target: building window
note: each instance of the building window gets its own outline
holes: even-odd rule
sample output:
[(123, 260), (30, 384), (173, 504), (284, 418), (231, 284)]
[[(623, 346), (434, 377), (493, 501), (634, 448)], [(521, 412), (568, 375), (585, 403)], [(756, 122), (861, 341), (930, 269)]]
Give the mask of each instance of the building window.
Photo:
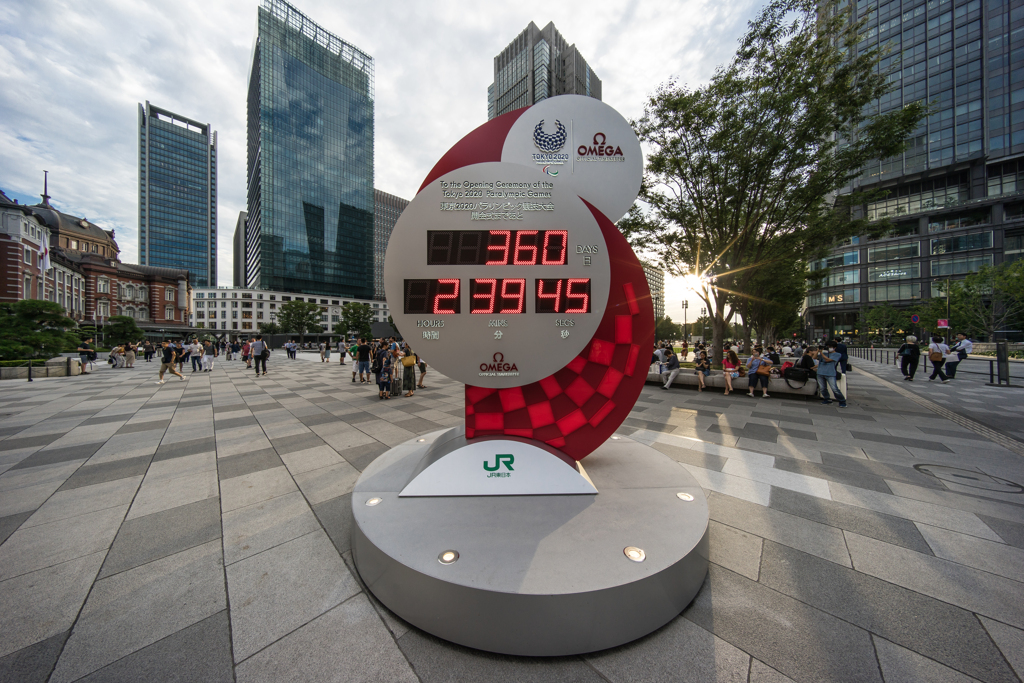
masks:
[(31, 265), (31, 251), (28, 247), (24, 247), (24, 263)]
[(252, 319), (252, 311), (242, 311), (242, 318), (245, 319)]
[(967, 173), (960, 173), (949, 176), (910, 184), (891, 190), (886, 199), (868, 204), (866, 218), (871, 221), (893, 216), (911, 214), (956, 205), (969, 198), (969, 177)]
[(138, 298), (141, 300), (148, 300), (148, 292), (146, 287), (140, 286), (138, 290)]
[(170, 320), (175, 320), (175, 310), (173, 306), (165, 306), (165, 319)]
[(195, 294), (195, 298), (198, 299), (203, 299), (205, 296), (203, 292), (199, 292)]
[(868, 287), (868, 302), (895, 301), (912, 300), (920, 298), (920, 285), (917, 283), (902, 283)]
[[(831, 268), (852, 265), (857, 265), (859, 262), (859, 251), (851, 251), (829, 257), (824, 259), (813, 261), (809, 264), (809, 270), (814, 271), (825, 268)], [(379, 305), (375, 303), (372, 307), (377, 308)]]
[(109, 304), (106, 300), (99, 302), (98, 307), (98, 315), (105, 317), (109, 317)]
[(31, 276), (25, 276), (24, 283), (23, 295), (25, 299), (32, 299), (32, 283)]
[(868, 263), (895, 259), (912, 258), (920, 256), (920, 242), (913, 242), (874, 247), (868, 247)]
[(195, 308), (198, 309), (204, 308), (206, 302), (202, 301), (195, 301), (194, 304)]
[(257, 319), (262, 320), (264, 316), (263, 312), (262, 311), (258, 311), (257, 314)]
[(990, 222), (990, 217), (991, 213), (988, 208), (949, 216), (936, 216), (929, 218), (929, 223), (928, 228), (929, 232), (934, 232), (987, 224)]
[(165, 290), (165, 301), (175, 301), (175, 290), (171, 287), (167, 287)]
[(110, 293), (110, 284), (108, 279), (104, 278), (100, 278), (98, 281), (97, 290), (100, 293)]
[(237, 301), (233, 301), (232, 304), (232, 308), (238, 308), (238, 303)]
[(257, 309), (263, 309), (264, 305), (262, 302), (258, 302), (257, 305)]
[[(860, 281), (860, 269), (850, 269), (852, 270), (834, 271), (829, 273), (827, 281), (828, 286), (837, 286), (853, 284), (858, 284)], [(382, 315), (388, 315), (385, 310)]]
[(276, 295), (269, 295), (269, 300), (273, 301), (276, 300)]
[(917, 261), (908, 263), (896, 263), (889, 265), (872, 267), (868, 268), (868, 282), (878, 282), (916, 278), (920, 277), (920, 265)]
[(961, 275), (973, 272), (977, 272), (984, 265), (992, 266), (992, 255), (980, 255), (978, 256), (968, 256), (945, 259), (936, 259), (931, 261), (931, 273), (932, 277), (941, 276)]
[(250, 322), (243, 322), (242, 325), (242, 329), (247, 330), (251, 330), (252, 328), (252, 323)]
[(966, 250), (988, 248), (992, 248), (992, 231), (984, 232), (945, 238), (931, 239), (931, 255), (937, 255)]
[(138, 320), (146, 320), (148, 317), (148, 313), (145, 308), (141, 308), (136, 311), (136, 316)]
[(232, 311), (232, 319), (237, 319), (238, 317), (238, 311)]
[(204, 319), (205, 317), (205, 311), (195, 311), (195, 317), (198, 319)]

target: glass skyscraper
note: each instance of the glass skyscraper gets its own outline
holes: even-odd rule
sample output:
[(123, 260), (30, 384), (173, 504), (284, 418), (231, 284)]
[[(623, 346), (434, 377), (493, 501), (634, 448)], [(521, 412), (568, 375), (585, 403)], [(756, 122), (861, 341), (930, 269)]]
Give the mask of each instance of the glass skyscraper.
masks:
[(217, 286), (217, 134), (210, 126), (154, 106), (147, 102), (139, 105), (139, 262), (143, 265), (173, 268), (188, 268), (193, 286)]
[(374, 67), (372, 57), (323, 29), (284, 0), (260, 0), (257, 32), (248, 87), (248, 191), (245, 248), (245, 274), (247, 287), (371, 299), (374, 293), (373, 259), (374, 169)]
[(398, 220), (405, 208), (409, 205), (410, 201), (382, 191), (375, 188), (374, 239), (374, 274), (375, 290), (374, 299), (385, 302), (383, 271), (385, 254), (390, 236)]
[(804, 317), (808, 337), (864, 335), (866, 308), (884, 303), (906, 308), (932, 297), (944, 297), (946, 279), (959, 279), (983, 266), (1024, 257), (1024, 0), (855, 0), (854, 15), (870, 17), (859, 50), (884, 45), (890, 49), (880, 65), (893, 85), (891, 92), (870, 106), (869, 113), (885, 112), (916, 101), (931, 103), (932, 109), (911, 136), (907, 150), (894, 158), (869, 163), (849, 189), (880, 190), (884, 196), (854, 209), (854, 217), (892, 220), (893, 227), (886, 235), (854, 237), (835, 247), (829, 257), (809, 265), (812, 271), (827, 268), (829, 274), (808, 295)]
[(602, 99), (602, 83), (580, 54), (575, 45), (570, 45), (550, 21), (542, 30), (531, 21), (523, 32), (494, 59), (494, 81), (488, 88), (488, 119), (534, 104), (550, 97), (565, 94), (577, 94)]

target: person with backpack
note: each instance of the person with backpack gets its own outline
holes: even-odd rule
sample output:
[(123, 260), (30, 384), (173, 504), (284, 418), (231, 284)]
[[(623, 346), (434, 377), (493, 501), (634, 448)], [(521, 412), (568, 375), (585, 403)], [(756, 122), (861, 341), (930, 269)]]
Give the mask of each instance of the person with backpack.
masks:
[(916, 336), (910, 335), (905, 338), (905, 343), (898, 349), (897, 354), (900, 359), (900, 368), (905, 380), (912, 381), (917, 370), (921, 354), (921, 350), (917, 343), (918, 340)]
[(964, 332), (957, 333), (957, 340), (950, 349), (950, 355), (947, 359), (945, 367), (945, 372), (948, 379), (954, 379), (956, 374), (957, 367), (969, 354), (973, 352), (973, 343)]
[(929, 347), (928, 361), (933, 365), (933, 371), (929, 377), (929, 381), (933, 381), (938, 376), (942, 383), (950, 383), (942, 368), (946, 361), (946, 357), (950, 354), (950, 349), (944, 342), (943, 338), (938, 335), (933, 335)]
[(250, 346), (250, 351), (254, 361), (255, 369), (255, 376), (260, 377), (260, 367), (262, 363), (263, 373), (261, 374), (266, 375), (266, 361), (269, 356), (269, 349), (263, 340), (261, 335), (257, 335), (256, 339)]
[(245, 339), (242, 348), (242, 360), (246, 362), (246, 369), (251, 369), (251, 344), (248, 339)]

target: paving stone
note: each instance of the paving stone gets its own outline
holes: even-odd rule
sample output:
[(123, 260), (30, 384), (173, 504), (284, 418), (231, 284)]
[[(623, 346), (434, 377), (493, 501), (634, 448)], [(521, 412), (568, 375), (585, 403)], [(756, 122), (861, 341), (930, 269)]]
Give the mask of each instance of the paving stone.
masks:
[(1017, 523), (989, 516), (978, 514), (977, 516), (986, 524), (995, 531), (1004, 542), (1014, 547), (1024, 549), (1024, 524)]
[(735, 458), (729, 458), (729, 462), (723, 467), (723, 473), (739, 476), (772, 485), (776, 487), (785, 488), (820, 497), (827, 499), (831, 498), (827, 481), (818, 478), (771, 467), (763, 467), (747, 463)]
[(812, 418), (805, 417), (794, 415), (782, 415), (778, 414), (755, 411), (751, 413), (751, 417), (779, 421), (788, 422), (812, 426), (814, 422)]
[(396, 641), (422, 683), (438, 683), (456, 681), (473, 681), (477, 683), (547, 683), (551, 681), (562, 683), (607, 683), (608, 679), (598, 673), (579, 657), (518, 657), (480, 651), (460, 646), (437, 638), (417, 629), (412, 629)]
[(985, 631), (971, 612), (921, 594), (771, 542), (766, 542), (763, 552), (760, 583), (895, 643), (986, 681), (1013, 681), (1013, 674), (1005, 664)]
[(226, 567), (230, 595), (232, 631), (235, 662), (241, 661), (358, 593), (360, 589), (323, 531), (315, 531)]
[(222, 458), (218, 461), (218, 470), (221, 481), (272, 468), (283, 466), (283, 462), (275, 450), (271, 448), (267, 448), (258, 451)]
[(168, 636), (226, 609), (223, 569), (220, 542), (214, 541), (96, 581), (49, 683), (64, 683), (76, 680)]
[(113, 507), (129, 505), (142, 481), (142, 475), (132, 477), (59, 491), (49, 498), (31, 517), (24, 526), (29, 527), (64, 519), (95, 511)]
[(320, 413), (301, 417), (300, 421), (309, 428), (316, 425), (331, 424), (339, 422), (339, 418), (329, 413)]
[(103, 578), (214, 540), (221, 536), (219, 501), (216, 497), (199, 501), (126, 521), (120, 528), (108, 553), (99, 577)]
[(259, 503), (227, 512), (223, 516), (225, 563), (229, 565), (258, 553), (314, 531), (321, 528), (301, 492), (295, 491)]
[(907, 649), (903, 648), (884, 639), (873, 636), (879, 663), (886, 683), (915, 683), (926, 680), (930, 683), (970, 683), (976, 680)]
[(84, 444), (38, 451), (22, 460), (18, 464), (11, 468), (12, 471), (79, 460), (88, 459), (102, 446), (103, 442)]
[(162, 478), (151, 481), (144, 480), (128, 513), (127, 520), (141, 517), (209, 498), (216, 497), (218, 492), (217, 473), (211, 469), (172, 478)]
[(1020, 628), (1024, 628), (1024, 602), (1020, 601), (1021, 583), (939, 558), (927, 556), (849, 532), (844, 532), (856, 570), (895, 584)]
[(709, 470), (720, 472), (723, 468), (728, 460), (727, 458), (711, 454), (691, 450), (665, 443), (652, 443), (651, 447), (681, 463), (686, 463), (691, 465)]
[(31, 511), (21, 513), (0, 518), (0, 544), (2, 544), (28, 519), (34, 514)]
[(823, 465), (833, 469), (843, 470), (865, 475), (873, 475), (888, 480), (903, 481), (917, 485), (941, 490), (943, 488), (941, 484), (936, 478), (918, 471), (912, 467), (907, 467), (855, 457), (845, 455), (822, 452), (821, 456)]
[(353, 517), (351, 507), (351, 492), (328, 500), (313, 506), (313, 511), (327, 533), (339, 553), (345, 553), (351, 549), (351, 537), (353, 525)]
[(0, 548), (0, 581), (62, 563), (107, 549), (123, 519), (127, 506), (126, 504), (32, 527), (21, 526)]
[(223, 513), (274, 498), (297, 490), (297, 486), (285, 467), (282, 466), (245, 475), (224, 481), (221, 486), (222, 509)]
[(918, 439), (906, 437), (900, 437), (884, 434), (878, 434), (867, 432), (855, 432), (851, 431), (852, 436), (859, 440), (911, 447), (932, 451), (945, 452), (952, 452), (949, 448), (938, 442), (922, 439)]
[(848, 567), (850, 562), (842, 532), (835, 528), (745, 501), (714, 493), (708, 497), (708, 501), (711, 519), (758, 536), (801, 550)]
[(772, 487), (768, 484), (732, 475), (705, 469), (682, 463), (680, 464), (694, 477), (705, 491), (714, 491), (738, 499), (744, 500), (764, 507), (769, 504)]
[(776, 469), (797, 473), (830, 481), (835, 481), (857, 487), (887, 493), (891, 493), (883, 478), (877, 475), (861, 473), (791, 458), (779, 458), (775, 465)]
[(154, 461), (159, 461), (167, 459), (189, 455), (202, 452), (212, 451), (216, 450), (216, 440), (214, 436), (207, 437), (172, 443), (164, 443), (158, 449), (154, 457)]
[(345, 462), (342, 457), (327, 445), (322, 445), (311, 448), (287, 453), (281, 456), (279, 460), (283, 460), (289, 471), (293, 476), (309, 471)]
[(350, 447), (337, 452), (358, 470), (362, 471), (380, 455), (388, 450), (387, 446), (371, 439), (371, 442), (362, 445)]
[(215, 472), (217, 468), (217, 457), (215, 452), (195, 454), (152, 463), (146, 474), (146, 484), (150, 485), (158, 482), (195, 474), (203, 472)]
[(750, 656), (685, 618), (677, 617), (653, 634), (623, 646), (583, 656), (586, 661), (609, 680), (658, 683), (671, 680), (679, 680), (682, 671), (687, 680), (746, 683), (750, 664)]
[(225, 610), (174, 633), (167, 637), (141, 649), (79, 680), (79, 683), (135, 683), (141, 681), (159, 681), (163, 683), (233, 683), (234, 679), (232, 667), (229, 619)]
[[(273, 683), (284, 680), (299, 680), (311, 683), (342, 681), (419, 682), (409, 664), (384, 627), (365, 595), (359, 594), (284, 637), (240, 664), (237, 669), (237, 680), (241, 683)], [(309, 652), (316, 652), (318, 656), (310, 657)]]
[(359, 472), (345, 460), (333, 465), (295, 475), (294, 480), (312, 506), (350, 492), (359, 477)]
[(870, 636), (866, 631), (716, 565), (711, 565), (705, 585), (683, 616), (782, 673), (796, 680), (819, 681), (881, 681)]
[(253, 425), (259, 425), (259, 422), (250, 413), (249, 415), (232, 418), (229, 418), (216, 421), (215, 426), (217, 430), (234, 428)]
[(708, 527), (709, 535), (710, 561), (756, 581), (758, 579), (763, 539), (757, 536), (711, 520)]
[(0, 658), (0, 683), (45, 683), (53, 668), (70, 632), (65, 631), (23, 649)]
[(69, 630), (77, 617), (103, 560), (105, 552), (98, 552), (93, 554), (0, 582), (0, 657), (19, 651), (33, 644)]
[(1019, 678), (1024, 679), (1024, 631), (984, 617), (978, 617)]
[(749, 683), (793, 683), (792, 679), (782, 674), (756, 659), (752, 659), (749, 679)]
[(132, 478), (145, 475), (153, 456), (146, 455), (93, 465), (85, 465), (79, 468), (57, 491), (67, 491), (81, 487), (85, 487), (121, 479)]
[(1024, 550), (1001, 543), (986, 540), (918, 523), (917, 526), (933, 551), (935, 556), (961, 564), (979, 569), (1020, 582), (1024, 582)]
[(61, 438), (62, 434), (47, 434), (18, 438), (11, 438), (0, 440), (0, 451), (7, 451), (33, 447), (43, 447), (48, 445)]
[(906, 519), (876, 512), (870, 510), (823, 499), (780, 488), (772, 488), (770, 507), (786, 513), (838, 528), (851, 531), (926, 554), (932, 554), (931, 549), (914, 523)]

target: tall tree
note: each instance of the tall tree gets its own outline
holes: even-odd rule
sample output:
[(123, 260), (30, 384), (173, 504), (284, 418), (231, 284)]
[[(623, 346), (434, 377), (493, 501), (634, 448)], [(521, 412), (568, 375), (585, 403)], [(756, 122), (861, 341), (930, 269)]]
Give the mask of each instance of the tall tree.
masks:
[(974, 335), (985, 335), (990, 342), (998, 330), (1019, 329), (1024, 320), (1024, 259), (991, 266), (982, 266), (978, 272), (968, 274), (964, 279), (950, 282), (950, 298), (954, 312), (951, 317), (957, 331), (962, 330)]
[(673, 322), (669, 316), (664, 316), (656, 320), (655, 335), (656, 340), (677, 340), (683, 338), (682, 326), (680, 324)]
[(133, 317), (123, 316), (111, 316), (108, 320), (104, 330), (106, 341), (113, 345), (122, 344), (126, 344), (130, 342), (137, 342), (143, 338), (145, 333), (136, 323)]
[(911, 329), (911, 323), (910, 319), (911, 311), (904, 309), (898, 309), (887, 303), (870, 307), (866, 314), (866, 323), (869, 329), (877, 330), (882, 337), (884, 345), (888, 345), (893, 334), (899, 331), (906, 331)]
[(373, 311), (369, 305), (350, 301), (341, 308), (341, 321), (334, 326), (334, 331), (344, 335), (346, 339), (350, 333), (355, 332), (359, 337), (369, 339), (372, 335), (371, 323), (374, 317)]
[(281, 327), (275, 322), (261, 322), (256, 325), (261, 335), (275, 335), (281, 333)]
[(702, 278), (696, 290), (713, 317), (715, 361), (720, 360), (721, 342), (734, 312), (729, 300), (755, 293), (750, 284), (759, 266), (781, 260), (806, 260), (823, 254), (839, 238), (867, 230), (864, 221), (854, 220), (841, 202), (863, 201), (858, 195), (837, 195), (870, 160), (889, 158), (905, 149), (905, 140), (925, 112), (919, 102), (884, 114), (869, 114), (870, 106), (891, 88), (886, 71), (879, 71), (880, 48), (856, 49), (867, 20), (851, 22), (849, 6), (841, 10), (835, 0), (773, 0), (751, 24), (732, 63), (718, 69), (708, 84), (694, 89), (668, 82), (651, 97), (640, 120), (634, 124), (640, 138), (651, 150), (640, 197), (649, 207), (647, 214), (637, 206), (619, 226), (635, 246), (655, 251), (670, 274)]
[(733, 305), (742, 315), (743, 321), (756, 329), (760, 338), (766, 345), (775, 343), (779, 334), (789, 331), (793, 326), (798, 311), (806, 295), (807, 284), (806, 273), (802, 262), (785, 258), (752, 270), (748, 286), (755, 294), (733, 297)]
[(322, 314), (321, 307), (313, 302), (290, 301), (282, 304), (278, 309), (277, 322), (283, 332), (300, 334), (300, 343), (304, 343), (304, 334), (314, 330), (318, 332), (322, 331), (321, 318)]
[(71, 331), (76, 325), (75, 321), (66, 316), (63, 307), (54, 302), (39, 300), (23, 300), (0, 304), (0, 360), (15, 360), (39, 358), (53, 358), (78, 343), (78, 336)]

